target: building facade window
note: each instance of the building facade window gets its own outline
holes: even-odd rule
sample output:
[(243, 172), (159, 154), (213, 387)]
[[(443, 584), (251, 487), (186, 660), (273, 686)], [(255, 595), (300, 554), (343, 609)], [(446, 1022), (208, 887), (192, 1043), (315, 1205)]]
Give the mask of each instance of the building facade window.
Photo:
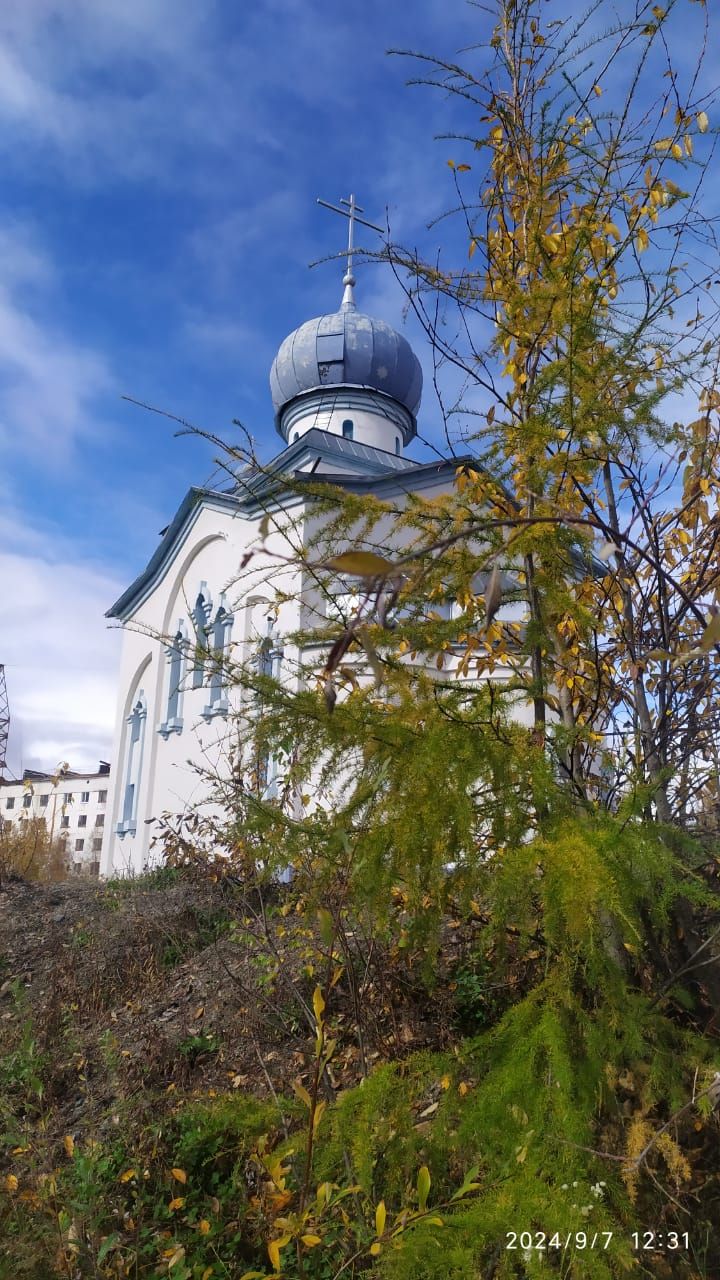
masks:
[(10, 810), (14, 809), (15, 805), (15, 797), (9, 797), (6, 801), (6, 808)]
[(32, 801), (32, 795), (25, 795), (23, 798), (23, 807), (27, 809), (31, 807)]
[(126, 722), (127, 728), (124, 769), (124, 787), (122, 801), (121, 818), (116, 829), (119, 835), (134, 834), (137, 826), (137, 811), (139, 787), (142, 774), (142, 764), (147, 714), (147, 706), (144, 695), (141, 691)]
[(184, 625), (181, 621), (171, 643), (165, 650), (167, 661), (167, 697), (165, 718), (157, 731), (166, 739), (173, 733), (180, 733), (183, 727), (182, 714), (182, 698), (188, 642)]
[(67, 805), (71, 803), (73, 798), (71, 793), (64, 793), (63, 798), (63, 803)]
[(90, 791), (85, 791), (81, 793), (81, 803), (85, 804), (89, 803), (90, 799)]
[(208, 622), (212, 605), (206, 584), (202, 583), (198, 592), (192, 614), (195, 648), (191, 684), (193, 689), (202, 687), (205, 676), (205, 666), (208, 644)]
[(212, 672), (209, 685), (209, 700), (203, 711), (203, 716), (208, 719), (217, 714), (228, 714), (228, 703), (225, 686), (226, 672), (226, 663), (229, 652), (231, 634), (234, 618), (227, 609), (222, 596), (212, 624), (211, 639), (211, 654)]
[(97, 814), (95, 820), (95, 827), (100, 828), (104, 827), (104, 814)]
[(80, 815), (78, 818), (78, 827), (81, 828), (86, 827), (87, 823), (87, 815)]
[[(277, 681), (280, 681), (283, 652), (278, 635), (275, 631), (273, 617), (267, 617), (267, 633), (260, 643), (258, 658), (258, 674)], [(258, 762), (258, 783), (265, 799), (275, 798), (278, 793), (279, 765), (277, 757), (267, 751)], [(259, 713), (262, 714), (262, 700), (259, 706)]]
[(98, 792), (98, 804), (106, 804), (108, 794), (107, 790), (102, 790)]
[(102, 848), (102, 838), (94, 838), (93, 841), (93, 852), (99, 852)]
[(84, 845), (84, 839), (76, 839), (75, 844), (75, 851), (79, 852), (83, 851)]
[(65, 829), (69, 828), (70, 821), (68, 816), (62, 816), (60, 824), (61, 829)]
[(354, 436), (354, 425), (353, 421), (349, 419), (345, 419), (342, 423), (342, 437), (348, 440), (353, 440)]
[(49, 795), (45, 794), (40, 796), (39, 800), (41, 809), (48, 806), (49, 799)]

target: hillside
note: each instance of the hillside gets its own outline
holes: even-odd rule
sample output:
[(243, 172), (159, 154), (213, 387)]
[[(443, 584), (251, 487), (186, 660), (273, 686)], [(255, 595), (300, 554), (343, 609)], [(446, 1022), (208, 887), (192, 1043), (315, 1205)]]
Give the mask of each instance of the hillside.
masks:
[[(525, 1162), (535, 1136), (528, 1114), (497, 1087), (498, 1068), (508, 1047), (518, 1075), (539, 1060), (518, 1022), (543, 976), (540, 950), (517, 953), (512, 929), (493, 963), (506, 977), (489, 983), (477, 960), (482, 918), (446, 918), (441, 951), (428, 972), (427, 955), (347, 930), (340, 944), (325, 937), (326, 919), (309, 925), (301, 899), (276, 889), (263, 901), (234, 881), (168, 870), (131, 882), (30, 885), (16, 878), (0, 891), (0, 1134), (0, 1278), (173, 1277), (177, 1280), (282, 1276), (292, 1280), (329, 1280), (369, 1272), (393, 1280), (461, 1280), (534, 1274), (530, 1249), (508, 1251), (509, 1227), (539, 1187)], [(647, 1178), (619, 1156), (625, 1128), (637, 1114), (649, 1067), (639, 1059), (613, 1080), (621, 1112), (598, 1122), (598, 1152), (566, 1139), (548, 1116), (557, 1151), (547, 1215), (575, 1242), (572, 1266), (549, 1254), (544, 1274), (609, 1277), (628, 1271), (662, 1277), (712, 1276), (718, 1259), (713, 1221), (720, 1198), (717, 1119), (684, 1112), (671, 1140), (651, 1154)], [(666, 1232), (685, 1232), (689, 1204), (694, 1208), (692, 1247), (653, 1255), (651, 1271), (630, 1244), (640, 1222)], [(612, 1237), (612, 1249), (586, 1254), (589, 1227)], [(393, 903), (397, 935), (402, 933), (403, 898)]]

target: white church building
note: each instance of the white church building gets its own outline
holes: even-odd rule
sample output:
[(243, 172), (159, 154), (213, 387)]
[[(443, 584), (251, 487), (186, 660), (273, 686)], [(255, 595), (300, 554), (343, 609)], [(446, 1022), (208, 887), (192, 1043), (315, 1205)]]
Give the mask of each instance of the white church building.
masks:
[[(158, 818), (165, 813), (180, 815), (202, 804), (208, 788), (201, 768), (220, 769), (229, 757), (237, 729), (232, 713), (241, 694), (225, 687), (219, 665), (198, 660), (198, 636), (216, 654), (244, 662), (263, 651), (277, 677), (291, 679), (302, 657), (283, 637), (317, 624), (332, 610), (298, 566), (297, 547), (307, 546), (317, 527), (313, 497), (303, 493), (302, 480), (324, 480), (355, 494), (373, 494), (402, 505), (404, 495), (418, 491), (428, 498), (449, 490), (453, 483), (458, 460), (418, 463), (405, 456), (415, 434), (422, 389), (422, 369), (407, 340), (382, 320), (363, 314), (355, 305), (351, 238), (349, 260), (340, 309), (301, 324), (281, 345), (269, 376), (276, 423), (284, 447), (267, 466), (240, 471), (234, 483), (220, 490), (193, 488), (185, 497), (145, 568), (106, 615), (124, 626), (109, 804), (101, 875), (138, 873), (161, 856), (151, 845)], [(265, 550), (241, 573), (247, 551), (264, 541)], [(287, 560), (289, 542), (294, 548), (294, 566)], [(284, 597), (277, 610), (276, 591)]]

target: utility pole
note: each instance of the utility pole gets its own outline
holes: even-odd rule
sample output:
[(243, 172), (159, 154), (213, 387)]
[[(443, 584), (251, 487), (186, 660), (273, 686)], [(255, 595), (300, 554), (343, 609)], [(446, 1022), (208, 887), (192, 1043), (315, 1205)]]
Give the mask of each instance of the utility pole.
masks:
[(4, 665), (0, 663), (0, 778), (4, 773), (6, 766), (6, 757), (10, 720), (9, 705)]

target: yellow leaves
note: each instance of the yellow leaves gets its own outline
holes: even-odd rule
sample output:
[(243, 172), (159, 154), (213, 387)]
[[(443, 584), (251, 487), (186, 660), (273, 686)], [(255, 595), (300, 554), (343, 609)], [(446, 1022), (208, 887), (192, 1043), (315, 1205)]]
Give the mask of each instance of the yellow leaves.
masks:
[(635, 238), (635, 242), (638, 252), (641, 253), (647, 249), (649, 245), (649, 238), (647, 232), (641, 227), (637, 232)]
[(606, 221), (603, 228), (606, 236), (615, 240), (618, 241), (622, 238), (620, 230), (614, 222), (610, 221)]
[(206, 1219), (201, 1219), (198, 1224), (198, 1228), (199, 1232), (203, 1235), (208, 1235), (211, 1229), (211, 1223)]
[(711, 618), (704, 630), (700, 642), (700, 647), (705, 652), (709, 652), (716, 644), (720, 644), (720, 611), (716, 611)]
[(698, 128), (701, 133), (706, 133), (709, 127), (709, 120), (705, 111), (700, 111), (697, 115), (696, 119)]
[(120, 1175), (119, 1180), (120, 1183), (126, 1183), (137, 1176), (137, 1172), (135, 1168), (128, 1168)]
[(12, 1174), (7, 1174), (4, 1180), (4, 1187), (6, 1192), (11, 1195), (16, 1193), (18, 1189), (18, 1178)]
[(291, 1238), (290, 1234), (286, 1234), (274, 1240), (269, 1242), (267, 1246), (268, 1255), (275, 1272), (279, 1272), (281, 1263), (280, 1258), (280, 1252), (289, 1242)]
[(322, 1024), (322, 1016), (326, 1005), (319, 984), (315, 989), (313, 994), (312, 1001), (316, 1020), (318, 1024)]
[(497, 146), (502, 142), (503, 136), (503, 131), (502, 126), (497, 126), (491, 130), (489, 137), (492, 145)]
[(308, 1109), (312, 1109), (312, 1103), (310, 1095), (306, 1088), (302, 1085), (301, 1080), (297, 1079), (292, 1082), (292, 1088), (296, 1095), (304, 1104)]
[(187, 1180), (187, 1173), (182, 1169), (174, 1166), (171, 1170), (172, 1177), (182, 1184), (186, 1184)]
[(386, 1219), (386, 1207), (384, 1201), (381, 1200), (376, 1208), (375, 1215), (375, 1223), (376, 1235), (380, 1238), (383, 1234), (385, 1229)]
[(679, 143), (675, 142), (671, 148), (671, 153), (674, 158), (678, 160), (682, 159), (683, 152), (681, 147)]
[(377, 1256), (381, 1253), (382, 1247), (380, 1243), (376, 1241), (370, 1247), (369, 1252), (371, 1256)]
[(327, 1105), (326, 1101), (322, 1099), (316, 1106), (313, 1118), (313, 1134), (317, 1136), (318, 1129)]
[(597, 83), (593, 85), (593, 93), (598, 97), (602, 95), (602, 87)]
[(395, 565), (383, 557), (373, 552), (359, 550), (345, 552), (338, 555), (325, 562), (322, 567), (344, 574), (361, 577), (385, 577), (393, 571)]
[(68, 1158), (72, 1158), (74, 1153), (75, 1145), (72, 1135), (66, 1135), (63, 1140), (63, 1144), (65, 1152)]
[(685, 152), (688, 157), (692, 157), (694, 148), (693, 140), (690, 135), (685, 135), (683, 139), (683, 144)]
[(431, 1185), (431, 1176), (428, 1168), (425, 1164), (421, 1168), (418, 1174), (417, 1185), (418, 1203), (420, 1212), (424, 1213), (426, 1209), (428, 1197)]
[(466, 172), (471, 170), (471, 166), (465, 163), (458, 165), (456, 167), (457, 172)]
[(168, 1207), (169, 1211), (174, 1212), (182, 1208), (185, 1202), (185, 1197), (175, 1197), (169, 1202)]
[(468, 253), (468, 258), (471, 259), (476, 251), (478, 245), (478, 241), (473, 237), (470, 241)]
[(178, 1246), (174, 1248), (164, 1251), (163, 1256), (168, 1259), (168, 1270), (172, 1269), (176, 1264), (184, 1259), (185, 1255), (185, 1250), (184, 1246)]
[(301, 1236), (301, 1241), (307, 1248), (313, 1248), (322, 1243), (321, 1237), (312, 1233), (308, 1233)]
[(563, 242), (560, 234), (553, 232), (549, 233), (545, 233), (542, 237), (542, 241), (545, 246), (550, 252), (554, 253), (558, 252), (561, 247)]
[(468, 1092), (470, 1087), (468, 1083), (461, 1081), (458, 1085), (458, 1092), (462, 1097), (466, 1096)]

